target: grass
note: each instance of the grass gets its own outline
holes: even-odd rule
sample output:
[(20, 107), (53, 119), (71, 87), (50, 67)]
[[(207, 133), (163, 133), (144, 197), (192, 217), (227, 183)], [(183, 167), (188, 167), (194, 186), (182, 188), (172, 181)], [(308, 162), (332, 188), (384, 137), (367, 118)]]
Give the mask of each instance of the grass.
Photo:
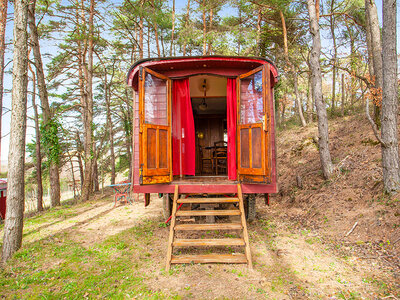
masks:
[(148, 221), (112, 237), (88, 249), (73, 241), (68, 234), (61, 234), (42, 240), (33, 243), (24, 247), (15, 254), (5, 269), (0, 270), (0, 297), (12, 298), (51, 299), (65, 298), (70, 299), (79, 299), (87, 297), (97, 297), (101, 296), (106, 298), (121, 299), (137, 297), (149, 299), (169, 298), (158, 291), (154, 291), (145, 284), (146, 280), (152, 274), (145, 274), (138, 271), (148, 260), (153, 254), (147, 251), (146, 247), (153, 239), (153, 228), (157, 224), (153, 221)]
[[(215, 266), (198, 266), (197, 264), (175, 265), (167, 272), (163, 270), (165, 253), (164, 243), (167, 231), (159, 218), (144, 221), (140, 224), (95, 244), (91, 242), (90, 247), (81, 241), (85, 236), (78, 236), (76, 230), (68, 230), (25, 245), (17, 252), (4, 269), (0, 269), (0, 298), (21, 299), (67, 299), (100, 298), (122, 299), (129, 298), (152, 299), (175, 299), (195, 297), (199, 290), (199, 284), (221, 280), (234, 279), (236, 284), (243, 286), (243, 291), (251, 294), (233, 294), (245, 298), (271, 298), (285, 295), (295, 290), (305, 297), (311, 296), (316, 287), (304, 279), (307, 274), (302, 269), (291, 264), (286, 261), (291, 250), (286, 253), (281, 251), (286, 249), (279, 241), (279, 237), (283, 234), (275, 220), (264, 216), (249, 225), (249, 233), (252, 241), (255, 272), (260, 273), (254, 282), (254, 275), (241, 266), (233, 265)], [(85, 211), (85, 205), (78, 204), (73, 208), (66, 206), (46, 212), (26, 219), (26, 232), (34, 231), (51, 224), (55, 224)], [(306, 229), (299, 233), (290, 233), (291, 238), (304, 239), (306, 244), (314, 244), (313, 248), (317, 248), (321, 241), (316, 237), (308, 236), (310, 231)], [(364, 284), (373, 285), (385, 295), (389, 289), (384, 283), (365, 277)], [(313, 271), (328, 273), (336, 270), (336, 265), (324, 268), (318, 265), (314, 265)], [(353, 297), (357, 298), (357, 293), (346, 290), (343, 294), (346, 298)], [(178, 289), (173, 279), (186, 283)], [(222, 235), (222, 232), (206, 232), (206, 234)], [(227, 252), (234, 252), (233, 248), (226, 247)], [(227, 238), (236, 236), (228, 233)], [(228, 288), (227, 294), (232, 297)], [(102, 234), (96, 232), (86, 234)], [(342, 277), (337, 277), (343, 283)], [(215, 296), (215, 291), (210, 292)], [(311, 263), (309, 259), (306, 264)]]

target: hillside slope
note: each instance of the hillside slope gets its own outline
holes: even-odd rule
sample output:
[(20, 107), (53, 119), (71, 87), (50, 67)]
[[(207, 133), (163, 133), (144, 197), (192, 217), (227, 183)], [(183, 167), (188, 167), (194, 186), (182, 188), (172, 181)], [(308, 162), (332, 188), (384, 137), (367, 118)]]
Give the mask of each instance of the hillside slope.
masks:
[(334, 176), (328, 181), (324, 180), (321, 172), (319, 155), (316, 141), (318, 136), (316, 123), (311, 124), (304, 128), (298, 127), (279, 131), (277, 140), (279, 193), (271, 196), (271, 206), (266, 209), (264, 205), (260, 205), (259, 214), (268, 214), (295, 228), (311, 230), (320, 235), (334, 244), (346, 246), (343, 248), (357, 253), (361, 257), (373, 257), (377, 259), (394, 272), (400, 281), (400, 263), (399, 259), (400, 249), (400, 195), (395, 195), (391, 199), (383, 194), (383, 189), (380, 146), (376, 140), (364, 115), (357, 115), (329, 121), (331, 155), (335, 167)]

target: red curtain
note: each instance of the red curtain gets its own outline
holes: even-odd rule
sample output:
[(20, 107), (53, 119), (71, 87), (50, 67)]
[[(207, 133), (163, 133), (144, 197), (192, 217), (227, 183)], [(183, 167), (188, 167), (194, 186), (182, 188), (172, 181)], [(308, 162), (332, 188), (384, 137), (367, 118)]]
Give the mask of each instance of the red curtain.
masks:
[(195, 175), (195, 131), (193, 114), (190, 96), (189, 81), (187, 77), (186, 79), (173, 80), (173, 87), (172, 92), (173, 96), (172, 111), (172, 147), (173, 153), (172, 157), (173, 167), (173, 175), (180, 175), (182, 169), (182, 175)]
[(228, 143), (227, 148), (228, 146), (228, 179), (233, 180), (237, 180), (236, 155), (236, 134), (237, 112), (237, 104), (236, 83), (236, 79), (228, 78), (227, 81), (227, 125)]

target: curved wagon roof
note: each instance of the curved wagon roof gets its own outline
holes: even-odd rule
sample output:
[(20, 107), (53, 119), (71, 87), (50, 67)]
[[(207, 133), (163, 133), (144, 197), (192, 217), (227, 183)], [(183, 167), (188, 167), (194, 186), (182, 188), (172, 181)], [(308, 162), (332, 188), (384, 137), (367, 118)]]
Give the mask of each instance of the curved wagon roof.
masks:
[(155, 71), (163, 74), (171, 78), (179, 78), (202, 74), (209, 74), (230, 77), (235, 77), (241, 74), (245, 73), (262, 65), (269, 64), (272, 78), (271, 83), (274, 84), (277, 82), (278, 72), (276, 67), (272, 61), (268, 58), (256, 57), (224, 56), (187, 56), (185, 57), (148, 58), (137, 61), (130, 69), (127, 75), (127, 84), (137, 90), (138, 84), (138, 72), (140, 67), (149, 67)]

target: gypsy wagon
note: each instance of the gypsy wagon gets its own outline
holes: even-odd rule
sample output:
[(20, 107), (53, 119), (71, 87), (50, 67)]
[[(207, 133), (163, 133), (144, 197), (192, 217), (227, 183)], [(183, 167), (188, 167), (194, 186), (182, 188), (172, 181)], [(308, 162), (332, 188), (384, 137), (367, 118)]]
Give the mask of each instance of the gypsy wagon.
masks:
[[(164, 211), (167, 216), (172, 215), (167, 256), (167, 270), (171, 263), (196, 263), (223, 262), (248, 263), (251, 267), (251, 258), (245, 218), (245, 206), (249, 217), (254, 216), (255, 210), (254, 194), (266, 195), (277, 192), (273, 89), (278, 77), (277, 69), (269, 59), (256, 57), (202, 56), (193, 57), (151, 58), (138, 61), (129, 69), (127, 82), (134, 90), (134, 125), (132, 189), (134, 193), (143, 193), (147, 199), (150, 193), (163, 194)], [(245, 254), (172, 255), (175, 247), (243, 246)], [(182, 231), (186, 232), (201, 230), (239, 230), (243, 238), (219, 239), (177, 239), (177, 234)], [(217, 215), (222, 219), (237, 215), (239, 222), (211, 223), (201, 224), (178, 224), (178, 219), (187, 216), (199, 219), (205, 217), (210, 222), (214, 222)], [(189, 210), (179, 209), (182, 205), (189, 206)]]

